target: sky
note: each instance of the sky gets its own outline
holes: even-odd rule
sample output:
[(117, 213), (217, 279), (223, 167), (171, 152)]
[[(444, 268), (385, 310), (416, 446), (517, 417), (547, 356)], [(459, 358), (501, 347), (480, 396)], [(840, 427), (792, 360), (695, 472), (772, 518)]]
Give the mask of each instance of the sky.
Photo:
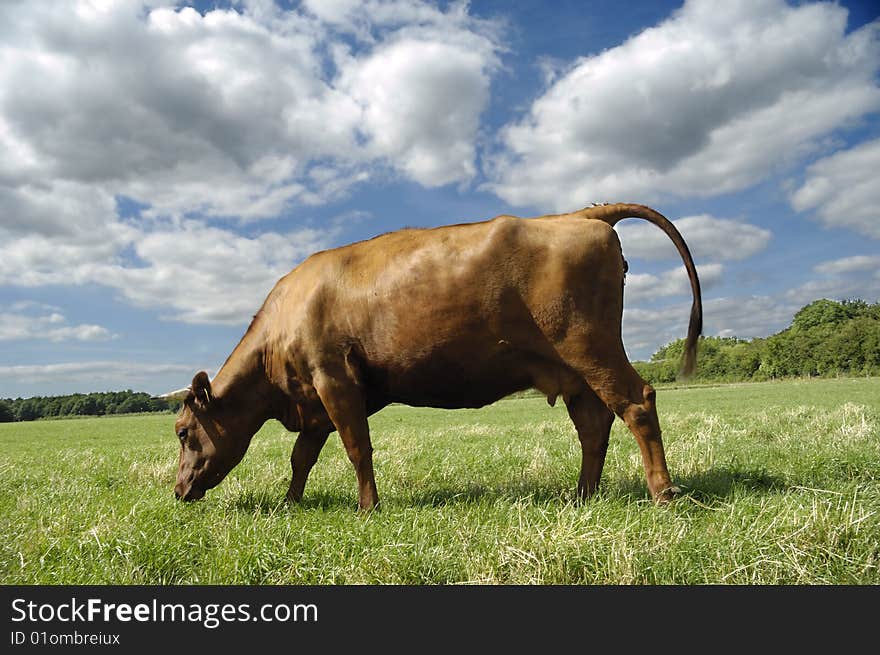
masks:
[[(880, 300), (880, 10), (875, 2), (694, 1), (494, 1), (350, 0), (165, 2), (158, 0), (4, 0), (0, 5), (0, 398), (128, 389), (159, 393), (187, 385), (197, 370), (217, 371), (276, 281), (310, 254), (396, 229), (484, 220), (503, 213), (528, 216), (577, 210), (596, 201), (649, 204), (675, 222), (691, 248), (703, 283), (704, 335), (763, 337), (787, 327), (797, 309), (817, 298)], [(629, 219), (617, 226), (628, 266), (623, 323), (624, 344), (631, 359), (647, 359), (661, 346), (685, 335), (691, 299), (683, 266), (673, 246), (656, 227)]]

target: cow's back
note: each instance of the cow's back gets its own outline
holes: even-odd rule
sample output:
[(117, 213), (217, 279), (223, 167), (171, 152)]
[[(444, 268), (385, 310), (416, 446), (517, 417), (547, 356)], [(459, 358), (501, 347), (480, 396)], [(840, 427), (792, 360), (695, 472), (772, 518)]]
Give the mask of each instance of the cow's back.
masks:
[(536, 219), (500, 217), (490, 221), (442, 228), (399, 232), (356, 245), (361, 246), (339, 259), (339, 311), (356, 306), (366, 309), (359, 317), (364, 334), (375, 332), (377, 350), (381, 350), (381, 338), (401, 340), (397, 328), (405, 328), (408, 335), (428, 344), (458, 336), (468, 326), (470, 335), (481, 331), (477, 326), (493, 331), (500, 339), (518, 321), (536, 322), (546, 335), (558, 335), (564, 330), (557, 307), (564, 303), (568, 309), (594, 315), (599, 308), (620, 312), (619, 301), (608, 306), (610, 300), (620, 298), (624, 264), (615, 231), (603, 222), (560, 217)]

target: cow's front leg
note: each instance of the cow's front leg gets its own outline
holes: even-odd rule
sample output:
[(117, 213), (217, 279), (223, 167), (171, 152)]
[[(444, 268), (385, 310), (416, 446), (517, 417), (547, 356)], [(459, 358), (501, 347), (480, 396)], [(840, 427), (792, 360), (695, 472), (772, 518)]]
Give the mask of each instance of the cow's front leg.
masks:
[(344, 377), (336, 377), (326, 373), (315, 374), (314, 385), (328, 415), (339, 433), (349, 458), (355, 469), (358, 485), (359, 509), (364, 511), (378, 508), (379, 500), (374, 475), (372, 459), (372, 448), (364, 396), (356, 384)]
[(315, 431), (303, 430), (297, 438), (293, 450), (291, 457), (292, 476), (290, 486), (286, 496), (288, 501), (298, 502), (302, 499), (307, 478), (329, 436), (329, 430), (321, 430)]

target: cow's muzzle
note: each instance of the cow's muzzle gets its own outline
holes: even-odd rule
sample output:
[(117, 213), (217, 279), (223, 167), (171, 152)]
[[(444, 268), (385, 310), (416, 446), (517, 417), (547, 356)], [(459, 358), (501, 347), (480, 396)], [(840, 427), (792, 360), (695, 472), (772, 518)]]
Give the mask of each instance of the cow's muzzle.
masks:
[(202, 489), (190, 484), (188, 488), (184, 489), (183, 485), (179, 484), (175, 486), (174, 492), (177, 499), (184, 501), (193, 501), (201, 499), (205, 495), (205, 491)]

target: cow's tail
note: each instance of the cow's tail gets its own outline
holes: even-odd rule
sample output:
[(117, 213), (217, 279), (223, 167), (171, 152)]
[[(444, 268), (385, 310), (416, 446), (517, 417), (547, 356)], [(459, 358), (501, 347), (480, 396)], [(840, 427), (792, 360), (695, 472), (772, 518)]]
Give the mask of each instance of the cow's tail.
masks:
[(635, 204), (618, 203), (618, 204), (597, 205), (586, 208), (577, 214), (587, 218), (601, 220), (612, 226), (626, 218), (641, 218), (657, 226), (669, 237), (676, 247), (683, 261), (689, 277), (693, 298), (687, 337), (682, 359), (681, 374), (684, 378), (691, 375), (695, 369), (698, 339), (702, 331), (702, 307), (700, 283), (692, 256), (681, 234), (672, 222), (658, 212), (646, 206)]

